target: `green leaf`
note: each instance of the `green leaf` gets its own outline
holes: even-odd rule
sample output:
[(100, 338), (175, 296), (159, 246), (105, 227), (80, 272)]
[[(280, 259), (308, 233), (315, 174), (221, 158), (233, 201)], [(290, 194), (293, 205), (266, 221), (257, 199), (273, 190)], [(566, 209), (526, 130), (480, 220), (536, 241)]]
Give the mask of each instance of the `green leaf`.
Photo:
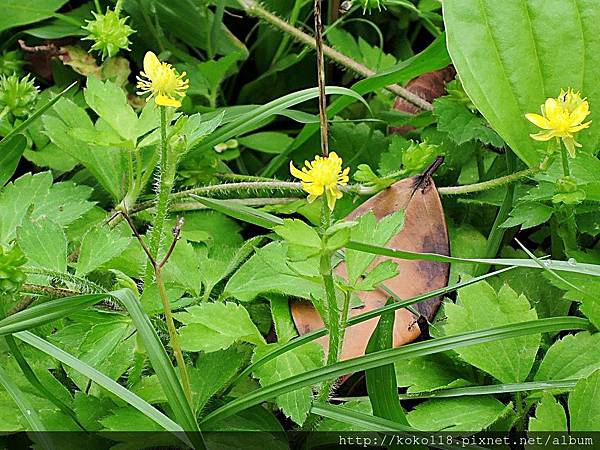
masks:
[(535, 417), (530, 417), (528, 430), (535, 432), (567, 432), (567, 418), (563, 407), (549, 392), (544, 392), (541, 401), (536, 408)]
[(478, 140), (484, 144), (488, 144), (500, 148), (504, 146), (504, 142), (493, 129), (491, 129), (485, 120), (471, 111), (464, 103), (447, 96), (434, 100), (434, 116), (438, 119), (437, 128), (441, 131), (447, 132), (452, 140), (459, 145), (472, 140)]
[(21, 134), (16, 134), (9, 138), (0, 141), (0, 188), (4, 186), (10, 179), (16, 170), (21, 157), (27, 145), (27, 139)]
[[(321, 346), (315, 343), (310, 343), (279, 356), (256, 370), (254, 374), (259, 380), (262, 386), (267, 386), (290, 377), (321, 367), (323, 363), (323, 350)], [(302, 425), (305, 421), (312, 403), (312, 391), (310, 387), (303, 387), (278, 396), (276, 402), (286, 416), (293, 420), (296, 424)], [(277, 344), (268, 344), (256, 348), (253, 359), (260, 359), (279, 345)]]
[(76, 267), (76, 275), (86, 275), (114, 257), (120, 254), (129, 246), (131, 239), (122, 235), (117, 229), (110, 229), (105, 226), (98, 226), (88, 231), (83, 237)]
[[(365, 371), (365, 375), (367, 390), (373, 411), (373, 415), (385, 419), (408, 425), (408, 422), (397, 395), (398, 393), (398, 386), (393, 364), (371, 369)], [(393, 347), (393, 342), (395, 315), (394, 312), (383, 314), (378, 322), (377, 327), (369, 340), (366, 350), (367, 354)]]
[(277, 154), (282, 152), (293, 142), (293, 138), (284, 133), (267, 131), (268, 132), (261, 132), (245, 136), (238, 139), (239, 144), (248, 148), (270, 154)]
[(600, 370), (597, 370), (586, 378), (579, 381), (574, 388), (569, 397), (568, 403), (570, 416), (570, 432), (587, 431), (597, 431), (600, 420)]
[(15, 2), (11, 0), (2, 0), (0, 3), (0, 10), (4, 11), (0, 19), (0, 32), (18, 26), (37, 22), (53, 16), (53, 13), (66, 3), (68, 0), (33, 0), (25, 2)]
[(407, 393), (429, 392), (439, 389), (443, 389), (467, 386), (473, 383), (471, 380), (473, 375), (466, 367), (462, 367), (448, 354), (441, 353), (401, 362), (395, 364), (395, 369), (398, 385), (404, 387), (408, 387)]
[(441, 431), (448, 432), (463, 431), (476, 432), (486, 429), (512, 409), (512, 404), (505, 405), (491, 396), (483, 396), (479, 397), (469, 397), (446, 399), (433, 399), (420, 404), (408, 414), (408, 420), (411, 426), (423, 431)]
[(340, 28), (331, 28), (327, 30), (327, 39), (331, 45), (342, 53), (352, 58), (373, 70), (379, 71), (391, 68), (396, 64), (396, 57), (385, 53), (379, 48), (372, 46), (359, 36), (357, 40), (350, 33), (345, 31)]
[(581, 332), (574, 335), (568, 335), (556, 341), (548, 350), (545, 355), (535, 376), (535, 380), (569, 380), (582, 378), (586, 377), (596, 370), (600, 368), (600, 361), (597, 355), (600, 354), (600, 333)]
[[(448, 320), (444, 327), (446, 334), (451, 335), (484, 328), (532, 320), (537, 318), (535, 310), (531, 308), (525, 295), (518, 296), (511, 288), (505, 285), (497, 293), (488, 283), (482, 282), (459, 290), (459, 304), (446, 304), (445, 311)], [(465, 348), (457, 351), (461, 358), (467, 362), (490, 374), (500, 381), (507, 383), (525, 381), (533, 365), (540, 341), (539, 335), (530, 336), (504, 340), (499, 342)]]
[(43, 172), (33, 175), (29, 173), (22, 176), (13, 182), (9, 183), (0, 193), (0, 243), (6, 245), (14, 239), (17, 227), (20, 225), (28, 210), (33, 203), (46, 196), (52, 184), (52, 175), (48, 172)]
[[(584, 38), (593, 35), (600, 18), (600, 10), (594, 0), (576, 0), (568, 2), (528, 2), (521, 0), (509, 0), (501, 2), (493, 0), (447, 0), (443, 5), (449, 52), (465, 89), (471, 100), (498, 133), (524, 162), (531, 167), (536, 166), (542, 158), (538, 151), (546, 148), (546, 144), (532, 140), (528, 134), (539, 130), (524, 118), (525, 113), (538, 113), (546, 98), (558, 96), (561, 89), (573, 88), (582, 92), (592, 105), (600, 102), (600, 87), (596, 81), (596, 68), (600, 63), (600, 40)], [(598, 132), (600, 111), (597, 107), (590, 116), (593, 121), (591, 127), (577, 136), (586, 150), (592, 152), (597, 148), (600, 137)]]
[[(358, 225), (353, 228), (351, 234), (352, 241), (359, 242), (369, 243), (377, 245), (384, 245), (401, 230), (404, 224), (404, 211), (398, 211), (377, 221), (374, 214), (371, 212), (362, 216), (357, 220)], [(355, 283), (365, 272), (374, 260), (375, 256), (366, 254), (355, 250), (348, 249), (346, 253), (346, 259), (349, 284)]]
[(321, 239), (316, 230), (301, 220), (295, 219), (284, 219), (283, 225), (277, 226), (273, 228), (274, 232), (288, 242), (288, 255), (291, 261), (303, 261), (320, 254), (321, 248)]
[(374, 268), (360, 281), (356, 284), (355, 289), (361, 291), (371, 291), (376, 289), (381, 283), (398, 275), (398, 264), (389, 260), (387, 260), (380, 263)]
[(231, 296), (241, 301), (251, 301), (262, 293), (274, 293), (291, 295), (307, 299), (313, 297), (322, 298), (323, 290), (320, 280), (301, 276), (300, 273), (313, 273), (314, 278), (318, 276), (318, 268), (310, 261), (301, 262), (294, 265), (287, 263), (287, 245), (281, 242), (273, 242), (257, 250), (255, 254), (234, 273), (228, 281), (224, 289), (223, 297)]
[(17, 232), (17, 238), (19, 246), (27, 258), (30, 265), (39, 267), (62, 273), (67, 271), (67, 238), (62, 228), (57, 224), (51, 220), (42, 216), (39, 220), (35, 221), (26, 219)]
[(53, 444), (48, 433), (44, 433), (47, 431), (40, 418), (37, 411), (23, 393), (7, 375), (3, 368), (0, 365), (0, 383), (11, 397), (25, 418), (32, 431), (40, 433), (41, 446), (45, 449), (52, 450), (56, 448)]
[(93, 76), (87, 78), (87, 86), (84, 90), (84, 94), (86, 102), (98, 115), (104, 121), (123, 138), (134, 143), (137, 137), (137, 124), (138, 120), (137, 116), (128, 102), (125, 91), (111, 81), (101, 81)]
[(203, 352), (211, 352), (227, 348), (237, 342), (245, 342), (257, 345), (264, 344), (264, 339), (252, 321), (247, 311), (243, 306), (232, 303), (206, 303), (186, 308), (186, 312), (181, 312), (174, 315), (176, 319), (186, 325), (180, 329), (180, 342), (183, 349), (187, 351)]
[(519, 203), (510, 213), (510, 217), (505, 222), (500, 225), (501, 227), (508, 228), (521, 225), (521, 229), (526, 229), (535, 227), (548, 221), (551, 217), (554, 211), (552, 207), (536, 202)]

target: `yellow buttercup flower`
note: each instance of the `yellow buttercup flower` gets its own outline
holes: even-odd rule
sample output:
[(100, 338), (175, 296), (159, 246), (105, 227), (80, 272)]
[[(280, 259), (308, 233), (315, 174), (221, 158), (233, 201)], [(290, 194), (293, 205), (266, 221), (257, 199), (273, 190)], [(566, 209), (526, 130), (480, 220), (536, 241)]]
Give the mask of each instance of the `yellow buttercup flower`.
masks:
[(328, 206), (333, 211), (336, 200), (342, 197), (342, 193), (339, 189), (339, 187), (347, 184), (349, 180), (348, 174), (350, 168), (342, 169), (342, 159), (335, 152), (331, 152), (328, 157), (316, 156), (313, 162), (305, 161), (305, 166), (300, 171), (290, 161), (290, 171), (292, 175), (302, 181), (302, 189), (308, 193), (308, 201), (312, 202), (317, 198), (325, 194)]
[(137, 78), (138, 95), (145, 95), (150, 93), (147, 101), (154, 96), (155, 102), (158, 106), (181, 107), (181, 98), (185, 97), (185, 92), (189, 86), (189, 80), (183, 80), (187, 73), (178, 74), (176, 70), (168, 63), (160, 62), (156, 55), (152, 52), (147, 52), (144, 58), (143, 65), (144, 69)]
[(571, 157), (575, 157), (575, 147), (582, 147), (575, 139), (574, 135), (578, 132), (590, 126), (591, 121), (583, 123), (586, 118), (590, 113), (589, 104), (585, 98), (581, 98), (580, 92), (574, 92), (571, 88), (566, 91), (562, 90), (558, 98), (548, 98), (541, 107), (542, 115), (536, 114), (526, 114), (526, 118), (544, 131), (534, 134), (530, 134), (532, 138), (539, 141), (547, 141), (553, 138), (561, 138)]

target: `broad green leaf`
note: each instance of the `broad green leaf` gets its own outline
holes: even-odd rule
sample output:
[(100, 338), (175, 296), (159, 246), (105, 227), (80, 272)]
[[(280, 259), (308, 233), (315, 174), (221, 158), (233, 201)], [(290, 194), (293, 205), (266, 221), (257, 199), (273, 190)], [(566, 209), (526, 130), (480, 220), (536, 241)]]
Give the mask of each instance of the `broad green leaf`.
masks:
[(510, 217), (499, 226), (508, 228), (521, 225), (521, 229), (526, 229), (535, 227), (548, 221), (554, 212), (553, 208), (544, 204), (536, 202), (519, 203), (510, 213)]
[[(561, 89), (573, 88), (582, 92), (592, 105), (600, 103), (600, 87), (596, 80), (596, 68), (600, 63), (600, 39), (596, 38), (595, 30), (600, 19), (600, 9), (594, 0), (553, 1), (495, 0), (447, 0), (443, 5), (449, 51), (465, 90), (475, 105), (498, 133), (524, 162), (531, 167), (536, 166), (542, 158), (538, 151), (547, 145), (533, 140), (528, 135), (538, 130), (523, 117), (528, 112), (538, 113), (546, 98), (558, 96)], [(599, 127), (600, 109), (592, 107), (592, 127), (577, 136), (586, 151), (595, 153), (600, 138)]]
[(327, 39), (331, 45), (342, 53), (358, 61), (373, 70), (378, 71), (389, 69), (396, 64), (396, 58), (392, 55), (384, 53), (380, 48), (374, 47), (365, 41), (362, 37), (358, 36), (357, 39), (350, 33), (345, 31), (340, 28), (332, 28), (328, 29), (326, 35)]
[(438, 353), (440, 354), (431, 355), (400, 362), (395, 364), (395, 371), (399, 387), (408, 387), (407, 393), (427, 392), (442, 389), (467, 386), (473, 383), (472, 379), (473, 373), (468, 367), (462, 367), (449, 355), (445, 353)]
[(362, 291), (369, 291), (374, 290), (383, 282), (398, 275), (398, 267), (397, 263), (388, 260), (380, 263), (374, 268), (356, 285), (356, 289)]
[(87, 78), (87, 86), (84, 90), (85, 99), (90, 108), (96, 112), (101, 119), (105, 121), (123, 138), (134, 143), (137, 137), (137, 124), (138, 120), (137, 116), (128, 102), (125, 91), (111, 81), (101, 81), (93, 76)]
[(232, 303), (204, 303), (186, 308), (186, 312), (175, 313), (175, 318), (185, 325), (180, 331), (180, 339), (182, 348), (187, 351), (198, 351), (211, 352), (228, 348), (236, 342), (245, 342), (259, 345), (264, 343), (264, 339), (252, 321), (247, 311), (243, 306)]
[(82, 185), (78, 185), (71, 181), (66, 181), (53, 184), (45, 196), (34, 199), (34, 208), (31, 215), (36, 219), (45, 216), (62, 226), (66, 226), (80, 218), (94, 206), (94, 203), (88, 200), (93, 190), (88, 186)]
[(50, 219), (43, 216), (35, 221), (27, 218), (17, 232), (17, 240), (20, 247), (28, 260), (28, 264), (61, 273), (66, 272), (67, 266), (67, 239), (63, 230), (60, 226)]
[[(475, 258), (484, 256), (486, 247), (486, 239), (481, 232), (469, 224), (463, 224), (457, 225), (452, 222), (449, 225), (449, 230), (451, 253), (454, 256), (465, 258)], [(451, 264), (449, 282), (456, 283), (463, 274), (474, 275), (476, 270), (476, 266), (469, 264), (455, 263), (457, 264)]]
[(270, 154), (277, 154), (282, 152), (293, 142), (293, 138), (289, 137), (287, 134), (279, 132), (268, 131), (266, 132), (260, 132), (245, 136), (238, 139), (239, 144), (248, 148)]
[(234, 346), (225, 350), (208, 353), (204, 353), (200, 355), (194, 367), (190, 372), (190, 381), (194, 397), (194, 410), (198, 412), (202, 411), (212, 397), (224, 388), (249, 359), (250, 355), (247, 347), (239, 346)]
[(10, 179), (16, 170), (18, 164), (27, 144), (27, 139), (21, 133), (0, 141), (0, 188), (4, 186)]
[(312, 271), (314, 277), (318, 277), (318, 268), (310, 261), (302, 262), (292, 266), (287, 264), (287, 245), (280, 242), (273, 242), (257, 250), (255, 254), (233, 274), (225, 286), (223, 296), (230, 296), (242, 301), (250, 301), (262, 293), (274, 293), (291, 295), (302, 298), (309, 299), (313, 296), (318, 298), (322, 297), (323, 289), (319, 278), (302, 277), (298, 274)]
[(512, 404), (505, 405), (493, 397), (489, 396), (481, 396), (479, 397), (468, 397), (445, 399), (437, 399), (429, 400), (419, 405), (413, 410), (409, 412), (407, 417), (411, 426), (423, 431), (442, 431), (446, 432), (461, 431), (477, 432), (488, 428), (512, 409)]
[(548, 392), (544, 392), (541, 401), (536, 408), (535, 413), (535, 417), (530, 417), (528, 430), (535, 432), (567, 432), (567, 421), (566, 414), (562, 405)]
[[(111, 411), (105, 416), (100, 419), (99, 422), (103, 427), (102, 431), (111, 432), (130, 432), (134, 430), (137, 432), (155, 432), (162, 431), (161, 427), (149, 418), (139, 411), (132, 407), (129, 406), (121, 408), (115, 409)], [(151, 442), (155, 444), (154, 439), (151, 438)], [(172, 440), (173, 438), (169, 436), (168, 440)]]
[(129, 246), (131, 239), (122, 235), (117, 229), (111, 229), (106, 226), (99, 226), (88, 231), (83, 237), (76, 267), (76, 275), (86, 275), (114, 257), (120, 254)]
[(570, 432), (585, 431), (597, 431), (600, 420), (600, 370), (597, 370), (586, 378), (579, 381), (569, 396), (568, 402), (570, 418)]
[(283, 225), (277, 226), (273, 228), (274, 232), (288, 242), (288, 257), (293, 261), (303, 261), (320, 254), (321, 248), (321, 239), (316, 230), (301, 220), (295, 219), (284, 219)]
[[(485, 328), (537, 319), (536, 311), (531, 308), (525, 295), (519, 296), (505, 284), (497, 293), (488, 283), (482, 282), (459, 290), (459, 302), (455, 304), (448, 303), (445, 308), (445, 312), (448, 319), (444, 329), (447, 335), (452, 335)], [(490, 374), (500, 381), (507, 383), (525, 381), (533, 365), (540, 341), (540, 335), (529, 336), (503, 340), (498, 342), (464, 348), (456, 351), (463, 360)]]
[(33, 175), (29, 173), (22, 176), (7, 185), (0, 194), (0, 243), (6, 245), (14, 239), (17, 227), (20, 225), (28, 210), (33, 203), (46, 196), (52, 184), (52, 175), (48, 172), (44, 172)]
[[(378, 245), (384, 245), (395, 235), (401, 230), (404, 224), (404, 211), (398, 211), (385, 217), (378, 221), (372, 212), (364, 215), (357, 220), (358, 224), (351, 230), (351, 239), (356, 242), (367, 243)], [(374, 260), (376, 256), (353, 250), (348, 249), (346, 252), (346, 257), (348, 280), (350, 284), (355, 283), (364, 273)]]
[(0, 31), (2, 31), (18, 26), (37, 22), (53, 16), (53, 13), (66, 3), (68, 0), (33, 0), (24, 2), (9, 0), (2, 0), (0, 3), (0, 8), (3, 12), (0, 18)]
[(568, 335), (556, 341), (547, 351), (539, 367), (534, 379), (537, 380), (560, 380), (584, 378), (591, 374), (595, 370), (600, 369), (600, 360), (598, 356), (600, 353), (600, 333), (580, 332), (574, 335)]
[[(321, 367), (323, 363), (323, 351), (321, 346), (315, 343), (310, 343), (279, 356), (256, 370), (253, 374), (260, 380), (261, 386), (267, 386), (290, 377)], [(312, 391), (310, 387), (304, 387), (276, 397), (277, 404), (285, 414), (297, 424), (302, 425), (307, 417), (312, 401)], [(268, 344), (256, 348), (253, 359), (261, 358), (274, 349), (279, 344)]]
[[(325, 418), (320, 423), (318, 427), (318, 432), (330, 432), (353, 431), (359, 431), (364, 432), (371, 431), (369, 427), (365, 426), (361, 427), (356, 425), (352, 425), (332, 418)], [(338, 408), (342, 414), (347, 409), (367, 414), (372, 414), (372, 406), (368, 400), (352, 400), (339, 405), (332, 405), (333, 408)], [(339, 444), (338, 440), (337, 444)]]

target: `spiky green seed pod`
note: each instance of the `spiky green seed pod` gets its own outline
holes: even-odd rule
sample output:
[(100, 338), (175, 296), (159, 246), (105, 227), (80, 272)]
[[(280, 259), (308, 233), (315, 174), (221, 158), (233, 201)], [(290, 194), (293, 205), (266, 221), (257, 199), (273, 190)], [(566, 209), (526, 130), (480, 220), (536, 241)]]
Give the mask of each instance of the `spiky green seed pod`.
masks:
[(358, 0), (358, 3), (362, 6), (363, 10), (363, 13), (367, 11), (367, 10), (371, 11), (372, 9), (376, 9), (381, 12), (382, 7), (385, 8), (384, 1), (385, 0)]
[(128, 38), (135, 31), (125, 23), (129, 17), (119, 17), (118, 13), (108, 9), (105, 14), (99, 14), (93, 11), (94, 20), (87, 20), (87, 25), (83, 29), (90, 33), (83, 39), (95, 41), (91, 49), (100, 52), (102, 59), (115, 56), (121, 49), (129, 50), (130, 42)]
[(21, 59), (21, 55), (19, 51), (15, 50), (13, 51), (4, 51), (0, 57), (0, 76), (7, 76), (15, 74), (19, 76), (23, 75), (23, 68), (26, 62)]
[(0, 76), (0, 112), (6, 111), (8, 115), (18, 118), (23, 118), (33, 111), (38, 94), (38, 89), (28, 75), (24, 78), (20, 78), (15, 74), (8, 76)]
[(0, 293), (7, 294), (17, 292), (18, 290), (26, 279), (26, 274), (19, 268), (26, 263), (26, 259), (22, 252), (18, 247), (14, 247), (8, 251), (0, 246)]

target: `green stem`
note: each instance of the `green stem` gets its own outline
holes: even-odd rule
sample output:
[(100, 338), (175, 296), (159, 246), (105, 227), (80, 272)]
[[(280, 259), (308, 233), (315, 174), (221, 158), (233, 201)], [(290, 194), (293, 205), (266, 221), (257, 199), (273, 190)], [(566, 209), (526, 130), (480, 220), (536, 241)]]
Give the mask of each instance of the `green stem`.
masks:
[(120, 14), (121, 8), (122, 10), (122, 5), (124, 0), (117, 0), (114, 11), (118, 17)]
[(190, 406), (192, 406), (192, 393), (188, 374), (182, 350), (179, 341), (171, 310), (162, 275), (162, 267), (156, 267), (155, 274), (159, 295), (161, 299), (169, 334), (170, 340), (180, 373), (183, 389)]
[[(290, 39), (290, 34), (284, 34), (277, 49), (271, 62), (271, 66), (274, 66), (276, 62), (280, 59), (283, 53), (287, 47)], [(290, 14), (289, 23), (293, 26), (298, 19), (302, 4), (303, 4), (302, 0), (295, 0), (294, 5)]]
[(566, 177), (570, 176), (569, 158), (567, 150), (565, 146), (561, 144), (561, 157), (563, 172), (564, 176)]
[(102, 11), (99, 0), (94, 0), (95, 7), (98, 13), (98, 14), (102, 14)]
[[(516, 184), (509, 184), (506, 190), (505, 197), (501, 206), (498, 211), (497, 215), (491, 229), (486, 245), (485, 258), (493, 258), (497, 254), (507, 229), (500, 226), (508, 217), (509, 213), (512, 209)], [(510, 174), (514, 169), (515, 161), (515, 154), (510, 150), (506, 150), (506, 160), (507, 170)], [(476, 267), (474, 276), (480, 276), (487, 272), (488, 267), (480, 265)]]
[[(158, 261), (161, 244), (163, 238), (164, 226), (168, 212), (169, 198), (173, 184), (171, 173), (168, 166), (169, 161), (168, 154), (167, 122), (166, 115), (166, 107), (160, 107), (161, 133), (161, 155), (159, 165), (159, 178), (156, 207), (156, 212), (151, 233), (149, 249), (152, 254)], [(144, 286), (150, 286), (154, 270), (150, 261), (148, 261), (144, 281)]]
[(454, 195), (472, 193), (496, 188), (519, 180), (537, 173), (541, 170), (539, 167), (535, 167), (527, 169), (502, 177), (479, 183), (461, 186), (442, 187), (438, 188), (438, 193), (441, 195)]

